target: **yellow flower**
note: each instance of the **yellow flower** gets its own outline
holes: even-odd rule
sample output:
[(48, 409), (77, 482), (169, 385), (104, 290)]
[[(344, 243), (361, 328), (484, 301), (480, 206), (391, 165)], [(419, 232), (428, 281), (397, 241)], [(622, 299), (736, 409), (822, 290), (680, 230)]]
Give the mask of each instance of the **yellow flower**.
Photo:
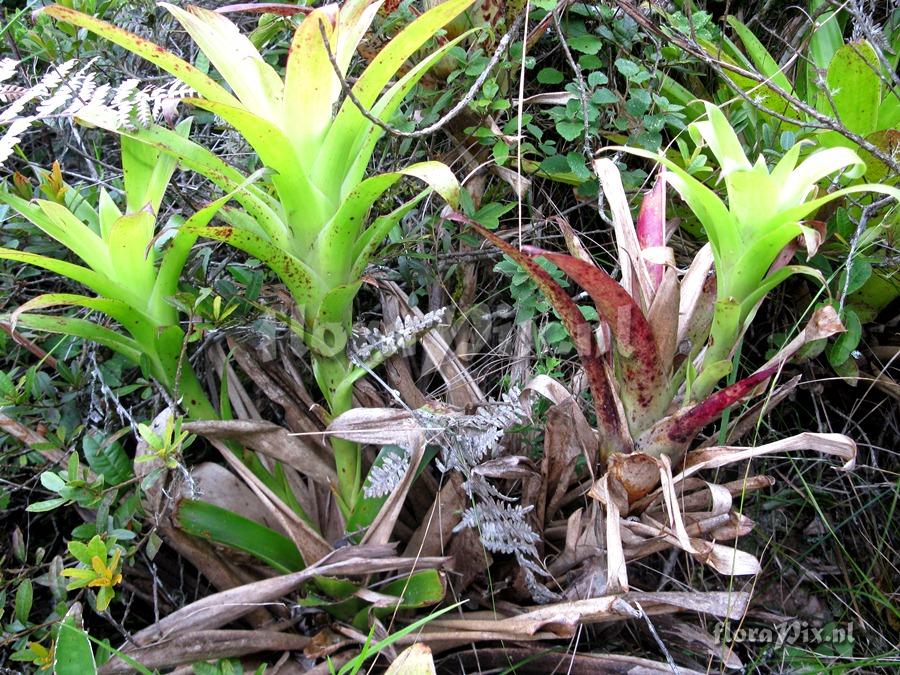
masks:
[(98, 576), (88, 583), (88, 587), (112, 587), (122, 582), (122, 576), (121, 572), (117, 570), (121, 556), (121, 549), (116, 549), (111, 562), (108, 567), (99, 556), (92, 557), (92, 568)]
[(53, 666), (55, 654), (55, 644), (51, 644), (50, 648), (45, 647), (39, 643), (29, 642), (28, 647), (35, 656), (32, 662), (34, 665), (39, 666), (40, 670), (45, 670)]

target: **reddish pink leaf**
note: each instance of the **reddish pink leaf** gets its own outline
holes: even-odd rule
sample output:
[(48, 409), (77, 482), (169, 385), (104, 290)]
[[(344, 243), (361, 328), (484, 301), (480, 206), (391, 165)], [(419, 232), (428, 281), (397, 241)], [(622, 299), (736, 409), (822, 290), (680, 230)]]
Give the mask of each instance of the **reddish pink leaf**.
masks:
[(544, 257), (555, 264), (589, 293), (600, 316), (609, 326), (614, 339), (619, 363), (617, 378), (632, 433), (636, 435), (648, 428), (662, 417), (668, 404), (667, 383), (651, 328), (641, 309), (625, 289), (600, 268), (569, 255), (544, 251), (534, 247), (523, 247), (528, 255)]
[[(642, 250), (645, 249), (665, 246), (665, 231), (666, 227), (665, 214), (665, 187), (666, 183), (664, 170), (661, 169), (654, 186), (645, 196), (642, 202), (636, 227), (637, 237)], [(659, 286), (663, 278), (664, 266), (659, 264), (649, 262), (645, 260), (644, 263), (648, 271), (654, 289)]]
[(681, 454), (705, 426), (719, 418), (726, 409), (745, 398), (749, 397), (759, 385), (767, 380), (778, 370), (778, 365), (759, 371), (707, 397), (704, 401), (679, 411), (657, 424), (640, 438), (636, 447), (641, 451), (657, 456), (664, 451), (674, 457)]
[(512, 246), (498, 236), (462, 214), (454, 213), (448, 218), (469, 226), (519, 264), (531, 277), (559, 315), (574, 344), (588, 379), (598, 420), (598, 425), (604, 441), (601, 446), (605, 452), (630, 452), (632, 448), (630, 436), (623, 426), (616, 399), (607, 373), (599, 354), (590, 324), (586, 321), (579, 308), (562, 287), (542, 268), (521, 251)]

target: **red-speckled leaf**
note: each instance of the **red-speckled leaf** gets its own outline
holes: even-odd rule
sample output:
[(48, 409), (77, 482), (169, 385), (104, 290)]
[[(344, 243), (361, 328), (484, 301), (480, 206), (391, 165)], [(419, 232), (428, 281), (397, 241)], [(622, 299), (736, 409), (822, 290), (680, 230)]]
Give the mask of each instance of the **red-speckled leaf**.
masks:
[(313, 317), (316, 307), (312, 306), (316, 299), (321, 283), (316, 274), (302, 261), (268, 240), (251, 231), (229, 225), (182, 228), (194, 234), (229, 244), (260, 260), (273, 270), (285, 284), (299, 304), (298, 308), (305, 317)]
[(315, 8), (284, 3), (238, 3), (217, 8), (214, 11), (221, 14), (242, 12), (253, 13), (267, 13), (285, 16), (291, 16), (301, 13), (309, 14)]
[(629, 452), (632, 448), (632, 443), (622, 418), (619, 403), (610, 383), (609, 377), (599, 356), (591, 327), (585, 319), (578, 307), (561, 286), (542, 268), (521, 251), (512, 246), (494, 233), (484, 228), (462, 214), (454, 213), (449, 218), (468, 225), (514, 260), (528, 273), (557, 312), (574, 343), (587, 376), (597, 414), (599, 430), (602, 436), (601, 451), (604, 458), (611, 452)]
[(636, 449), (654, 456), (659, 456), (663, 453), (669, 454), (674, 464), (705, 425), (717, 420), (727, 408), (752, 395), (756, 389), (777, 371), (778, 367), (771, 367), (757, 372), (709, 396), (701, 402), (681, 410), (656, 424), (638, 439)]
[(632, 434), (636, 436), (660, 419), (669, 403), (667, 381), (650, 325), (639, 307), (625, 289), (600, 268), (568, 255), (545, 251), (532, 247), (523, 247), (528, 255), (544, 257), (555, 264), (589, 293), (603, 321), (607, 322), (613, 335), (618, 359), (617, 377), (620, 396), (624, 404)]

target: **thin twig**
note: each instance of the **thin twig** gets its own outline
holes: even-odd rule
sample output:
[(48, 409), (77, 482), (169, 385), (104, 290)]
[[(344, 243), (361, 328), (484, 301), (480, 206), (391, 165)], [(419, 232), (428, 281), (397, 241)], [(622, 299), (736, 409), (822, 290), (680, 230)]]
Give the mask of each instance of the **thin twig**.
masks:
[(511, 28), (502, 38), (495, 52), (483, 71), (478, 77), (464, 97), (436, 122), (422, 129), (410, 132), (401, 130), (391, 126), (371, 113), (357, 97), (343, 75), (334, 55), (326, 33), (324, 24), (320, 22), (319, 27), (326, 51), (334, 72), (340, 83), (343, 94), (352, 102), (366, 119), (379, 127), (387, 133), (402, 138), (420, 138), (431, 134), (439, 130), (454, 118), (472, 102), (491, 72), (500, 60), (522, 23), (523, 15), (519, 15)]
[(586, 84), (580, 67), (573, 57), (560, 22), (560, 13), (554, 10), (553, 17), (559, 40), (567, 60), (575, 75), (581, 103), (583, 120), (584, 134), (583, 142), (584, 146), (583, 150), (585, 158), (590, 162), (593, 156), (590, 141), (589, 110)]
[[(900, 163), (869, 141), (839, 124), (835, 120), (784, 90), (768, 78), (730, 63), (714, 58), (695, 42), (680, 35), (676, 32), (667, 33), (649, 19), (629, 0), (616, 0), (617, 5), (643, 28), (668, 40), (689, 54), (701, 60), (711, 67), (738, 95), (757, 109), (775, 118), (788, 123), (813, 129), (824, 129), (837, 132), (853, 142), (886, 165), (895, 173), (900, 173)], [(795, 109), (805, 114), (815, 122), (793, 119), (766, 107), (752, 98), (735, 82), (725, 74), (726, 70), (751, 80), (775, 93)]]
[(861, 214), (856, 228), (850, 243), (850, 247), (847, 256), (844, 282), (839, 301), (839, 306), (838, 311), (839, 315), (843, 315), (844, 306), (850, 287), (852, 266), (859, 244), (861, 238), (866, 229), (871, 213), (893, 201), (893, 197), (887, 196), (869, 205), (862, 208)]
[(646, 623), (652, 636), (663, 653), (673, 674), (676, 675), (680, 672), (669, 651), (657, 632), (649, 616), (639, 602), (635, 601), (634, 604), (640, 612)]

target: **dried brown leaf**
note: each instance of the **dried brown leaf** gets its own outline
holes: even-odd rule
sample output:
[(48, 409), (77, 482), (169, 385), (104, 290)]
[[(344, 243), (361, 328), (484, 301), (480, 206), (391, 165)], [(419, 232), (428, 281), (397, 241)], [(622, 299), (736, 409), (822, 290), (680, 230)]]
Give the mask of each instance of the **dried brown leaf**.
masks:
[(350, 546), (342, 549), (301, 571), (255, 582), (207, 596), (180, 609), (134, 635), (134, 643), (140, 646), (148, 646), (161, 640), (190, 631), (215, 629), (235, 621), (256, 608), (269, 603), (279, 602), (282, 597), (294, 592), (305, 583), (316, 576), (364, 576), (380, 572), (407, 572), (414, 570), (442, 568), (450, 561), (446, 557), (426, 557), (414, 558), (385, 556), (385, 547)]
[(431, 650), (426, 644), (416, 643), (407, 648), (396, 657), (386, 671), (384, 675), (436, 675), (436, 670)]
[(186, 430), (211, 440), (232, 441), (277, 460), (293, 468), (302, 474), (324, 485), (336, 485), (336, 473), (334, 467), (323, 455), (320, 448), (309, 442), (307, 437), (295, 435), (282, 427), (265, 421), (249, 420), (234, 420), (220, 421), (196, 421), (183, 425)]
[(701, 449), (689, 452), (685, 460), (685, 468), (674, 480), (680, 480), (703, 469), (719, 467), (759, 456), (799, 450), (813, 450), (838, 457), (845, 460), (842, 470), (852, 470), (855, 466), (857, 447), (853, 440), (842, 434), (805, 432), (791, 437), (753, 448), (725, 446)]
[(392, 408), (353, 408), (334, 419), (328, 428), (328, 433), (339, 438), (355, 442), (376, 445), (389, 445), (394, 444), (409, 448), (426, 432), (411, 412)]
[[(166, 669), (182, 664), (227, 658), (234, 658), (265, 651), (299, 651), (306, 647), (311, 639), (302, 635), (257, 629), (253, 630), (202, 630), (186, 632), (163, 642), (140, 648), (124, 648), (123, 653), (150, 669)], [(134, 673), (134, 668), (115, 656), (98, 671), (102, 675), (111, 675), (121, 673)]]

